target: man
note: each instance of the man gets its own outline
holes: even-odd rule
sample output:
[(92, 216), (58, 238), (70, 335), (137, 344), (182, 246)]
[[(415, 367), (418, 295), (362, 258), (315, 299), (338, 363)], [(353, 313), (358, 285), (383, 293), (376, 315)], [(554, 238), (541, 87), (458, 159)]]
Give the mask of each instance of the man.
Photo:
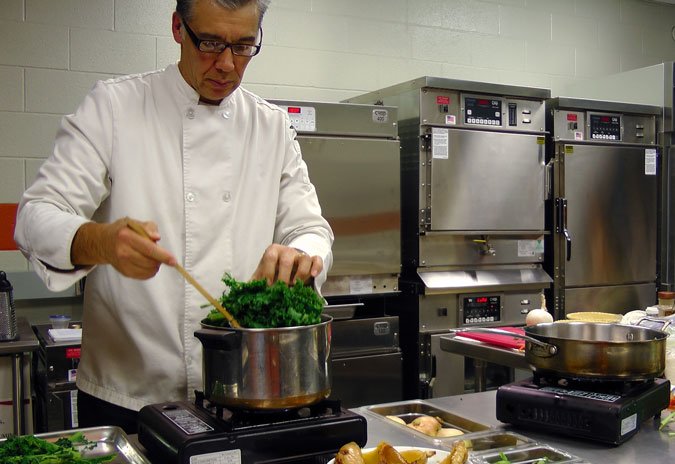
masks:
[[(146, 404), (190, 398), (195, 389), (202, 389), (201, 344), (192, 334), (208, 311), (203, 297), (170, 267), (179, 261), (212, 295), (225, 291), (221, 278), (226, 271), (239, 280), (258, 279), (313, 282), (319, 290), (331, 262), (332, 231), (323, 217), (289, 120), (282, 110), (239, 87), (247, 65), (262, 46), (262, 19), (269, 0), (179, 0), (172, 21), (173, 37), (181, 46), (180, 62), (160, 71), (98, 82), (74, 114), (64, 118), (52, 156), (44, 163), (34, 184), (26, 190), (19, 207), (15, 240), (49, 288), (59, 291), (87, 275), (84, 299), (82, 355), (77, 377), (80, 426), (117, 425), (130, 433), (135, 432), (137, 411)], [(127, 227), (133, 221), (145, 228), (150, 240)]]

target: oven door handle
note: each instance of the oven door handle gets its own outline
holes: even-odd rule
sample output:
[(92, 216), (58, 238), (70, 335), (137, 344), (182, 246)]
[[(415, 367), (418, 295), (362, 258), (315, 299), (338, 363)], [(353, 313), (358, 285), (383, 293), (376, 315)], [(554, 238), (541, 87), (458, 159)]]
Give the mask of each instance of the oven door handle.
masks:
[(556, 232), (563, 234), (565, 239), (566, 255), (566, 260), (571, 261), (572, 244), (572, 240), (567, 227), (567, 202), (566, 198), (555, 198), (556, 222)]

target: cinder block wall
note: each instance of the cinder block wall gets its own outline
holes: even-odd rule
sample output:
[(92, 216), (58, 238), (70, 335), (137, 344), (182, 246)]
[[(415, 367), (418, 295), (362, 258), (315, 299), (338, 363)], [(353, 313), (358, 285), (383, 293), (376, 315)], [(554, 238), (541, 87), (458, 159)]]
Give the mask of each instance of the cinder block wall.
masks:
[[(631, 0), (273, 0), (264, 24), (265, 36), (263, 51), (250, 63), (245, 86), (265, 97), (333, 101), (424, 75), (550, 88), (554, 94), (572, 82), (594, 78), (675, 59), (675, 5)], [(0, 270), (28, 271), (27, 261), (13, 247), (12, 235), (14, 207), (44, 159), (49, 155), (61, 116), (73, 110), (96, 80), (118, 75), (148, 71), (178, 60), (178, 48), (170, 34), (170, 17), (176, 3), (170, 0), (0, 0), (0, 205)]]

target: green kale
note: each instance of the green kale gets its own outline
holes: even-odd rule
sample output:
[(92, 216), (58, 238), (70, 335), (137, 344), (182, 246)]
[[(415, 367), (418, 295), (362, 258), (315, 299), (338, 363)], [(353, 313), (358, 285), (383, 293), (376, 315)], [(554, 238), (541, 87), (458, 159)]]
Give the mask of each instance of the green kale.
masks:
[[(241, 282), (236, 280), (228, 274), (222, 280), (229, 288), (229, 292), (224, 292), (219, 302), (227, 309), (242, 327), (249, 328), (270, 328), (304, 326), (320, 323), (324, 303), (322, 298), (310, 287), (299, 280), (290, 287), (280, 280), (269, 286), (264, 279), (247, 282)], [(205, 320), (208, 324), (218, 326), (229, 326), (224, 316), (214, 308), (210, 312)]]
[(81, 432), (77, 432), (69, 438), (63, 437), (52, 443), (46, 440), (31, 435), (23, 436), (10, 436), (4, 442), (0, 442), (0, 461), (4, 464), (99, 464), (112, 461), (116, 457), (115, 453), (104, 456), (88, 458), (83, 457), (75, 446), (90, 449), (96, 446), (95, 442), (88, 441)]

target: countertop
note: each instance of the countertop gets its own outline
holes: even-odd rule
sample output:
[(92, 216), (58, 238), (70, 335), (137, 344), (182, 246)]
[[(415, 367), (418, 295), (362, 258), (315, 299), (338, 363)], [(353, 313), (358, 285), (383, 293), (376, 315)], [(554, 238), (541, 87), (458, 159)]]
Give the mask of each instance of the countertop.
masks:
[(35, 351), (39, 348), (39, 343), (26, 318), (20, 317), (17, 319), (18, 339), (11, 341), (6, 341), (0, 342), (0, 356), (13, 355), (21, 353), (27, 353)]
[[(555, 448), (594, 464), (675, 463), (675, 437), (670, 437), (665, 433), (658, 430), (659, 420), (650, 419), (642, 423), (637, 434), (621, 445), (615, 446), (552, 434), (540, 433), (530, 429), (518, 428), (499, 422), (496, 418), (496, 391), (488, 391), (433, 399), (421, 400), (441, 409), (500, 430), (509, 431), (528, 438), (535, 442)], [(369, 408), (395, 403), (385, 403), (380, 405), (366, 406), (351, 409), (366, 418), (368, 426), (368, 438), (366, 447), (374, 447), (382, 441), (398, 446), (410, 446), (428, 448), (439, 448), (432, 439), (410, 431), (369, 410)], [(129, 440), (143, 452), (143, 447), (138, 442), (137, 435), (132, 435)], [(661, 417), (665, 417), (672, 411), (664, 410)], [(670, 428), (675, 432), (675, 426)]]
[[(499, 422), (496, 418), (496, 391), (483, 392), (423, 400), (438, 407), (481, 423), (523, 435), (535, 441), (567, 452), (592, 463), (630, 464), (641, 463), (675, 463), (675, 437), (670, 437), (666, 433), (658, 431), (659, 421), (650, 419), (642, 423), (637, 434), (621, 445), (615, 446), (552, 434), (540, 433), (530, 429), (518, 428)], [(367, 418), (368, 424), (368, 447), (373, 447), (383, 440), (395, 445), (431, 447), (429, 441), (415, 437), (395, 424), (387, 424), (387, 420), (375, 415), (366, 406), (353, 409)], [(664, 418), (672, 411), (665, 410), (661, 413)]]

